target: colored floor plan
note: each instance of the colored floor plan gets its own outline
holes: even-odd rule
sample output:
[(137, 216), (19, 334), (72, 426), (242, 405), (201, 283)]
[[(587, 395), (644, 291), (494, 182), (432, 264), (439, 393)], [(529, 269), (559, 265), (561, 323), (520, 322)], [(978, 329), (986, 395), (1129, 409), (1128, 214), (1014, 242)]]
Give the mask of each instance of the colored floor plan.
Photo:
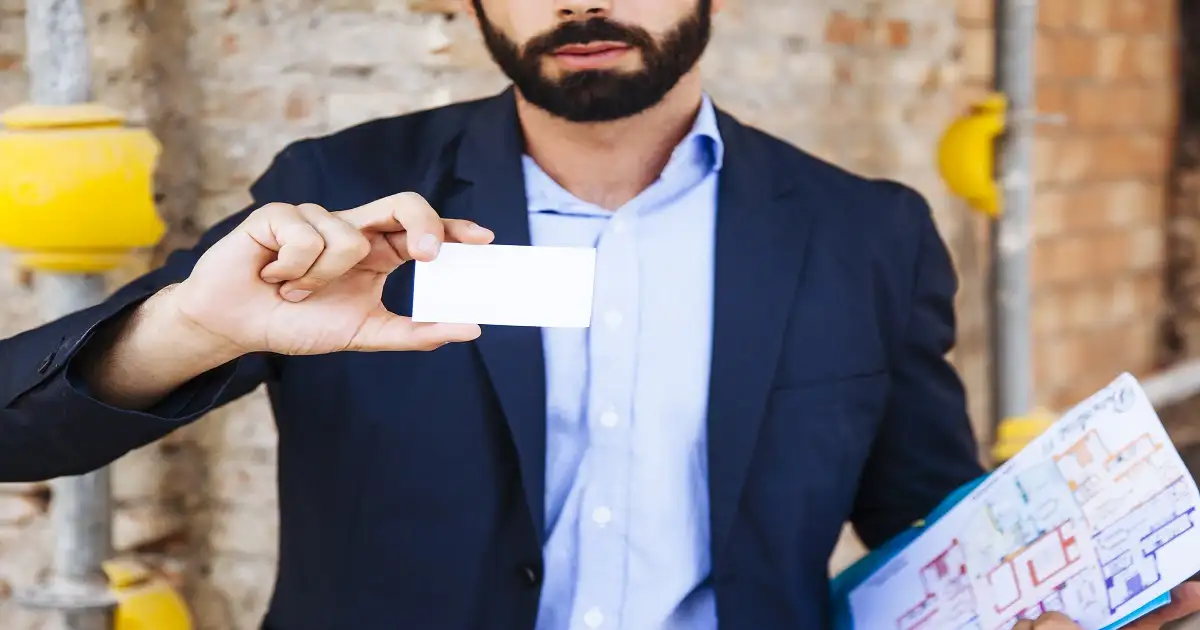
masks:
[(1102, 629), (1200, 570), (1200, 531), (1194, 526), (1200, 494), (1136, 381), (1126, 375), (1063, 417), (1051, 430), (999, 470), (850, 595), (855, 628), (894, 628), (898, 630), (1010, 630), (1022, 619), (1035, 618), (1048, 611), (1062, 611), (1089, 629)]

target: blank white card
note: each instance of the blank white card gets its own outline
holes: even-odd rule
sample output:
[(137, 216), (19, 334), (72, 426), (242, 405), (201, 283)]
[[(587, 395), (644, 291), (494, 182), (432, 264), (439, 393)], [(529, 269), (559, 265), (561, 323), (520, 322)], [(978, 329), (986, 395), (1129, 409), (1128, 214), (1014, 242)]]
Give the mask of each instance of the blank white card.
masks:
[(420, 322), (467, 323), (514, 326), (585, 328), (590, 325), (596, 260), (594, 248), (493, 245), (475, 245), (444, 243), (434, 262), (416, 262), (412, 320)]

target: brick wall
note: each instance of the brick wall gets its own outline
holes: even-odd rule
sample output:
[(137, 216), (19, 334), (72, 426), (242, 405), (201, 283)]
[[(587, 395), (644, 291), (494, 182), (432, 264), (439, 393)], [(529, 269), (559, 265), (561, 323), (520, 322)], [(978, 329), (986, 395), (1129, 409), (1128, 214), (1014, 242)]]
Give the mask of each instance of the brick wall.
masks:
[[(180, 0), (172, 2), (89, 1), (97, 95), (150, 126), (166, 145), (158, 183), (171, 233), (163, 248), (186, 244), (208, 225), (244, 204), (246, 185), (287, 141), (361, 121), (495, 92), (504, 84), (481, 49), (470, 21), (440, 10), (447, 3), (424, 0)], [(933, 145), (947, 121), (988, 84), (992, 62), (989, 1), (961, 0), (957, 5), (919, 0), (867, 1), (730, 0), (704, 66), (714, 98), (733, 113), (823, 157), (868, 175), (899, 178), (928, 195), (964, 280), (959, 302), (961, 347), (954, 357), (968, 384), (977, 421), (987, 419), (983, 267), (986, 257), (983, 222), (947, 197), (931, 166)], [(1039, 327), (1043, 359), (1059, 366), (1040, 378), (1043, 398), (1056, 401), (1070, 394), (1069, 382), (1087, 390), (1122, 367), (1149, 367), (1159, 288), (1152, 276), (1160, 258), (1162, 131), (1170, 115), (1154, 98), (1169, 100), (1164, 13), (1147, 13), (1133, 32), (1127, 8), (1165, 0), (1079, 1), (1070, 6), (1118, 5), (1127, 9), (1056, 23), (1047, 16), (1046, 42), (1063, 60), (1045, 59), (1044, 84), (1061, 92), (1073, 118), (1071, 129), (1050, 130), (1040, 146), (1041, 178), (1039, 237), (1039, 286)], [(272, 582), (275, 534), (273, 429), (262, 396), (254, 395), (118, 463), (118, 543), (122, 551), (155, 563), (185, 587), (203, 629), (249, 629), (263, 609)], [(0, 490), (0, 581), (26, 583), (49, 563), (50, 529), (36, 488), (25, 486)], [(24, 97), (22, 0), (0, 0), (0, 108)], [(22, 277), (0, 272), (0, 337), (35, 324), (30, 292)], [(0, 626), (14, 630), (41, 628), (45, 619), (0, 602)], [(1123, 119), (1112, 108), (1088, 109), (1093, 97), (1130, 104)], [(1109, 364), (1096, 340), (1115, 339), (1127, 339)], [(1080, 66), (1080, 50), (1098, 52), (1098, 62)], [(1156, 111), (1153, 123), (1133, 117), (1133, 111)], [(855, 552), (849, 546), (834, 564), (843, 565)], [(1096, 247), (1116, 248), (1112, 256), (1099, 256)], [(1065, 332), (1075, 322), (1085, 324), (1085, 332)], [(114, 283), (139, 270), (133, 264)]]
[[(1124, 370), (1143, 376), (1160, 367), (1160, 337), (1164, 316), (1165, 211), (1177, 98), (1175, 58), (1176, 0), (1047, 0), (1040, 3), (1036, 77), (1040, 113), (1065, 115), (1066, 124), (1040, 126), (1035, 150), (1034, 273), (1035, 378), (1039, 403), (1058, 410), (1070, 406)], [(959, 0), (966, 69), (960, 99), (968, 103), (991, 88), (995, 58), (990, 47), (995, 38), (990, 0)]]
[(1036, 328), (1039, 395), (1044, 402), (1058, 406), (1073, 403), (1124, 369), (1141, 375), (1157, 369), (1160, 328), (1164, 311), (1165, 214), (1177, 101), (1175, 54), (1176, 7), (1173, 0), (1139, 0), (1104, 2), (1044, 2), (1039, 39), (1039, 105), (1043, 112), (1062, 112), (1069, 118), (1065, 127), (1044, 127), (1037, 148), (1037, 174), (1035, 285), (1037, 293)]

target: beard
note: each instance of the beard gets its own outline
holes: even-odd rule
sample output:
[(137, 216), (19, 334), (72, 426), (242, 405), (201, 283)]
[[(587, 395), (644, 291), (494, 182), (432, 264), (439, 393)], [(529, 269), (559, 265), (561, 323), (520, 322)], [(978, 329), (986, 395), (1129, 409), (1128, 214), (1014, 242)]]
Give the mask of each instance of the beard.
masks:
[[(484, 41), (492, 58), (528, 102), (554, 116), (578, 123), (605, 122), (630, 117), (658, 104), (699, 61), (711, 37), (711, 0), (698, 0), (696, 10), (684, 18), (658, 41), (642, 28), (617, 23), (605, 18), (565, 22), (553, 30), (533, 38), (522, 47), (499, 30), (485, 15), (481, 0), (474, 0)], [(621, 43), (641, 53), (644, 68), (633, 72), (603, 69), (568, 72), (558, 78), (547, 77), (543, 70), (543, 59), (563, 46), (586, 44), (600, 41)]]

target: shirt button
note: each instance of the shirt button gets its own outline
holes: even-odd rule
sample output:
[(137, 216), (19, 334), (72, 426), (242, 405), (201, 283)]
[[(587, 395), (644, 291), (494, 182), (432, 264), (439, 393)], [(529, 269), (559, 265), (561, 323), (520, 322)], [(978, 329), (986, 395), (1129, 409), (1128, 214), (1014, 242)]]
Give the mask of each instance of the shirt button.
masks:
[(594, 509), (592, 516), (594, 521), (601, 526), (607, 525), (612, 519), (612, 513), (609, 508), (602, 506)]
[(619, 234), (623, 233), (626, 229), (626, 225), (624, 220), (618, 217), (614, 217), (611, 221), (612, 229), (614, 233)]
[(598, 628), (604, 623), (604, 614), (597, 608), (592, 608), (585, 613), (583, 619), (585, 624), (590, 628)]
[(623, 317), (619, 311), (611, 310), (605, 314), (605, 321), (610, 327), (615, 328), (621, 325)]
[(612, 411), (606, 411), (600, 416), (600, 421), (603, 426), (607, 428), (612, 428), (618, 425), (619, 419), (619, 415)]

